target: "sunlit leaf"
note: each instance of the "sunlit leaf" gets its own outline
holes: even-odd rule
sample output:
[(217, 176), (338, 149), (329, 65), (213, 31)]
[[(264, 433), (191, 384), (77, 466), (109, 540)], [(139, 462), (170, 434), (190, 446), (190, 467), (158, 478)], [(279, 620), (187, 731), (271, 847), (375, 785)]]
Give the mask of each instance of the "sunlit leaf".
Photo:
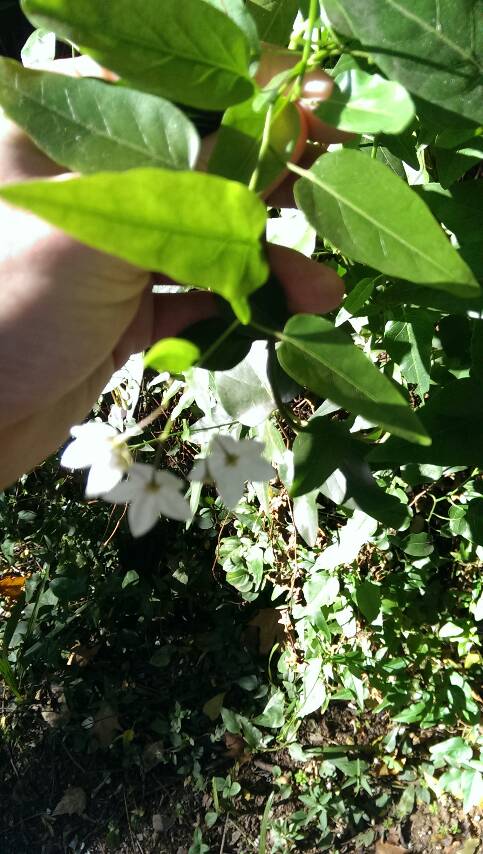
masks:
[(163, 272), (182, 283), (211, 289), (228, 299), (243, 322), (249, 319), (247, 296), (261, 285), (267, 277), (268, 269), (260, 241), (266, 218), (265, 205), (241, 184), (199, 173), (170, 171), (158, 169), (137, 169), (119, 173), (103, 173), (61, 181), (34, 181), (0, 188), (0, 197), (33, 212), (85, 243), (149, 270)]
[(295, 187), (296, 201), (320, 236), (327, 238), (346, 255), (385, 273), (463, 296), (478, 292), (478, 286), (471, 271), (459, 256), (421, 199), (402, 181), (380, 163), (355, 150), (342, 150), (321, 156)]
[(326, 123), (345, 131), (357, 133), (377, 133), (398, 134), (403, 131), (412, 120), (415, 112), (412, 100), (405, 88), (396, 82), (387, 80), (378, 74), (369, 74), (358, 68), (351, 68), (335, 76), (334, 89), (329, 99), (321, 103), (315, 111), (316, 115)]
[(97, 79), (70, 77), (51, 72), (26, 69), (12, 60), (0, 58), (0, 105), (8, 116), (27, 132), (39, 147), (56, 162), (71, 170), (87, 173), (104, 170), (122, 170), (143, 166), (153, 166), (171, 169), (188, 169), (194, 165), (199, 150), (199, 140), (195, 128), (180, 110), (163, 99), (123, 87), (111, 85)]
[(61, 38), (75, 43), (84, 52), (137, 88), (192, 106), (207, 109), (223, 109), (250, 96), (253, 86), (249, 77), (250, 47), (245, 35), (231, 19), (208, 2), (201, 0), (183, 0), (181, 5), (175, 0), (163, 0), (162, 15), (158, 0), (102, 0), (102, 4), (96, 0), (23, 0), (22, 7), (28, 18), (36, 25), (50, 28)]

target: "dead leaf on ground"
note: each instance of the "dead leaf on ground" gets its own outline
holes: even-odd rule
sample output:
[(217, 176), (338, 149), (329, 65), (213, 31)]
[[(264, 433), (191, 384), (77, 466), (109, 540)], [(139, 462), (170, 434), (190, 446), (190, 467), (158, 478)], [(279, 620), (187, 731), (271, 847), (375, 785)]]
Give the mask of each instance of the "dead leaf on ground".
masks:
[(285, 630), (281, 622), (281, 612), (274, 608), (261, 609), (256, 616), (247, 625), (259, 628), (259, 654), (266, 655), (270, 653), (275, 643), (284, 643), (285, 639)]
[[(50, 727), (55, 728), (66, 722), (70, 719), (70, 711), (66, 699), (62, 685), (53, 682), (49, 687), (49, 692), (50, 696), (47, 701), (44, 701), (40, 707), (40, 713), (42, 718)], [(35, 696), (36, 700), (41, 700), (44, 695), (42, 691), (38, 691)]]
[(466, 841), (462, 846), (457, 848), (454, 854), (477, 854), (480, 850), (480, 841), (476, 838), (471, 838)]
[(0, 579), (0, 598), (15, 601), (20, 598), (20, 597), (23, 592), (27, 578), (22, 575), (15, 576), (11, 575), (7, 575)]
[(407, 854), (407, 849), (400, 846), (395, 845), (379, 841), (381, 842), (376, 843), (375, 854)]
[(239, 759), (243, 755), (245, 748), (245, 743), (243, 738), (239, 735), (226, 732), (224, 736), (225, 744), (227, 749), (225, 755), (230, 758)]
[(116, 733), (122, 730), (117, 715), (108, 703), (103, 702), (95, 716), (93, 725), (91, 731), (97, 739), (102, 747), (108, 747), (112, 742)]
[(79, 787), (68, 787), (61, 799), (56, 806), (52, 814), (53, 816), (68, 815), (82, 815), (86, 809), (87, 797), (85, 791)]

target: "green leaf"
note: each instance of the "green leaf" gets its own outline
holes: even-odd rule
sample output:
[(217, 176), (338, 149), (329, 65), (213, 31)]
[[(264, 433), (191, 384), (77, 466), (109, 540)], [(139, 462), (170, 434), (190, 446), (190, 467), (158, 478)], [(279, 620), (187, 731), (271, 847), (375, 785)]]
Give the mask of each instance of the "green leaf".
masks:
[(316, 543), (319, 531), (317, 497), (318, 489), (311, 492), (295, 498), (293, 504), (293, 517), (296, 530), (310, 547), (314, 547)]
[(389, 78), (397, 80), (421, 98), (476, 121), (482, 121), (483, 90), (481, 80), (481, 50), (478, 42), (481, 31), (478, 20), (479, 0), (441, 0), (437, 3), (432, 0), (351, 0), (350, 4), (343, 0), (324, 0), (324, 7), (335, 29), (348, 36), (355, 36), (370, 53), (379, 66)]
[(284, 712), (285, 706), (285, 693), (280, 690), (275, 692), (269, 700), (262, 713), (254, 719), (254, 723), (271, 728), (275, 728), (279, 729), (284, 724), (285, 720)]
[(435, 319), (430, 312), (408, 308), (403, 308), (401, 314), (404, 320), (391, 321), (386, 326), (384, 338), (384, 345), (391, 358), (399, 365), (402, 375), (407, 382), (415, 385), (415, 391), (422, 399), (429, 389), (430, 383), (431, 356)]
[(369, 623), (373, 622), (379, 614), (381, 603), (381, 587), (367, 580), (356, 585), (356, 592), (355, 597), (357, 605), (359, 609)]
[(349, 336), (324, 318), (311, 315), (299, 315), (291, 318), (280, 336), (282, 343), (278, 351), (278, 356), (284, 370), (298, 382), (352, 412), (363, 416), (391, 432), (422, 444), (428, 444), (428, 437), (416, 416), (392, 382), (374, 366), (364, 353), (355, 346)]
[(315, 115), (326, 123), (342, 130), (357, 133), (375, 133), (400, 134), (409, 124), (415, 116), (414, 104), (406, 89), (397, 82), (389, 81), (378, 74), (369, 74), (358, 68), (351, 68), (335, 76), (333, 91), (329, 100), (320, 104), (315, 111)]
[(369, 450), (370, 446), (353, 438), (342, 424), (318, 417), (310, 420), (307, 429), (298, 434), (293, 445), (294, 465), (294, 477), (290, 494), (296, 497), (320, 487), (335, 470), (339, 469), (345, 479), (345, 493), (340, 500), (342, 504), (352, 498), (361, 510), (389, 527), (399, 528), (407, 517), (407, 510), (396, 497), (388, 494), (378, 485), (364, 459)]
[(163, 99), (91, 78), (75, 78), (49, 72), (26, 69), (12, 60), (0, 58), (0, 105), (8, 116), (27, 132), (39, 147), (56, 162), (71, 170), (85, 173), (104, 170), (117, 171), (143, 166), (153, 166), (171, 169), (188, 169), (194, 166), (199, 151), (199, 139), (195, 128), (179, 109)]
[(474, 139), (461, 146), (456, 150), (449, 150), (435, 146), (431, 148), (435, 163), (439, 181), (444, 188), (449, 188), (474, 166), (481, 161), (483, 154), (483, 139), (480, 137), (475, 137)]
[(175, 0), (163, 0), (162, 14), (157, 0), (79, 0), (23, 0), (22, 7), (26, 15), (34, 24), (52, 29), (61, 38), (75, 43), (82, 51), (119, 75), (134, 87), (187, 105), (204, 109), (223, 109), (250, 96), (254, 86), (249, 77), (250, 47), (246, 36), (229, 17), (204, 0), (184, 0), (181, 5)]
[(286, 46), (290, 37), (299, 6), (298, 0), (248, 0), (247, 9), (257, 25), (258, 32), (261, 40), (274, 44)]
[(156, 370), (160, 372), (180, 373), (187, 370), (199, 360), (201, 354), (199, 349), (191, 341), (180, 338), (164, 338), (151, 347), (145, 356), (144, 361), (145, 366)]
[(297, 713), (297, 717), (304, 717), (323, 707), (327, 698), (327, 694), (325, 684), (321, 676), (323, 662), (321, 658), (314, 658), (309, 661), (304, 672), (301, 699), (301, 704)]
[(276, 407), (271, 390), (266, 371), (266, 351), (262, 342), (259, 342), (240, 364), (231, 369), (216, 374), (216, 390), (221, 404), (229, 415), (246, 426), (254, 426), (264, 420)]
[(380, 163), (354, 150), (342, 150), (322, 155), (295, 185), (296, 201), (321, 236), (329, 239), (343, 254), (388, 274), (463, 296), (477, 292), (478, 286), (470, 270), (456, 252), (422, 200), (406, 184)]
[(260, 242), (266, 219), (266, 209), (262, 202), (242, 185), (213, 176), (191, 172), (175, 172), (158, 169), (137, 169), (119, 173), (104, 173), (61, 181), (34, 181), (0, 188), (0, 197), (40, 216), (82, 242), (149, 270), (162, 272), (183, 284), (212, 289), (229, 301), (242, 322), (249, 320), (249, 309), (246, 297), (263, 283), (269, 271)]
[(483, 546), (483, 498), (474, 498), (468, 503), (467, 507), (466, 520), (469, 528), (471, 541)]
[(462, 465), (483, 466), (483, 392), (480, 384), (471, 379), (464, 378), (453, 382), (433, 393), (426, 405), (418, 410), (418, 416), (432, 439), (431, 446), (423, 449), (398, 438), (390, 437), (387, 442), (375, 446), (368, 456), (368, 460), (373, 468), (383, 468), (400, 463), (420, 462), (446, 466)]
[(209, 162), (209, 172), (248, 184), (257, 165), (259, 170), (255, 190), (260, 192), (271, 185), (283, 169), (283, 164), (289, 160), (295, 147), (300, 131), (299, 113), (293, 104), (287, 103), (282, 99), (273, 108), (268, 146), (258, 165), (269, 105), (260, 99), (257, 92), (252, 98), (243, 103), (230, 108), (225, 112), (214, 150)]
[(254, 20), (247, 10), (244, 0), (204, 0), (229, 17), (245, 35), (250, 46), (251, 50), (253, 56), (258, 56), (260, 52), (260, 43), (257, 28)]
[(483, 214), (483, 182), (474, 180), (456, 184), (449, 189), (444, 189), (439, 183), (429, 183), (416, 188), (436, 218), (455, 234), (460, 244), (479, 241), (481, 236), (481, 226), (479, 221)]
[(361, 310), (372, 295), (375, 285), (375, 280), (371, 277), (366, 277), (359, 281), (346, 297), (343, 304), (343, 310), (354, 316)]
[(429, 534), (422, 532), (420, 533), (410, 534), (402, 540), (401, 547), (406, 554), (416, 557), (426, 557), (434, 551), (434, 547), (431, 541)]

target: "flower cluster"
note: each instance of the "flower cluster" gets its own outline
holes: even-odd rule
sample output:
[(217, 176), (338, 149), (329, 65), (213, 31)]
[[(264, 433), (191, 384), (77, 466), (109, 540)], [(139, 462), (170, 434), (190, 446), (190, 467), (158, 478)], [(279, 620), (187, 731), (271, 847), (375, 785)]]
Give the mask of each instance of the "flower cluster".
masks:
[[(132, 535), (136, 537), (142, 536), (156, 524), (160, 514), (176, 520), (187, 521), (191, 515), (189, 502), (183, 493), (184, 485), (183, 480), (170, 472), (159, 470), (152, 465), (133, 462), (126, 440), (130, 436), (118, 432), (113, 427), (101, 422), (95, 421), (71, 428), (73, 440), (64, 451), (60, 462), (65, 468), (78, 469), (89, 468), (86, 489), (86, 497), (100, 496), (111, 503), (128, 503), (128, 522)], [(234, 508), (242, 496), (245, 482), (249, 480), (256, 482), (268, 481), (276, 475), (274, 469), (261, 455), (264, 449), (264, 444), (251, 440), (235, 440), (229, 436), (216, 435), (213, 439), (207, 456), (197, 460), (188, 477), (190, 481), (214, 483), (223, 501), (230, 510)]]

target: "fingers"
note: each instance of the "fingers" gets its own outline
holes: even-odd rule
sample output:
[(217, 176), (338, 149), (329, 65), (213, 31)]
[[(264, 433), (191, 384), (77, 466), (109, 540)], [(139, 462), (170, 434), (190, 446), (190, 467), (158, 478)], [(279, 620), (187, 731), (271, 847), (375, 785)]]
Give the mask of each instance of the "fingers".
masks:
[(271, 268), (280, 281), (285, 291), (289, 308), (292, 313), (309, 313), (320, 314), (329, 312), (338, 307), (342, 300), (344, 293), (344, 286), (342, 281), (333, 269), (312, 260), (291, 249), (273, 244), (267, 244), (267, 252)]

